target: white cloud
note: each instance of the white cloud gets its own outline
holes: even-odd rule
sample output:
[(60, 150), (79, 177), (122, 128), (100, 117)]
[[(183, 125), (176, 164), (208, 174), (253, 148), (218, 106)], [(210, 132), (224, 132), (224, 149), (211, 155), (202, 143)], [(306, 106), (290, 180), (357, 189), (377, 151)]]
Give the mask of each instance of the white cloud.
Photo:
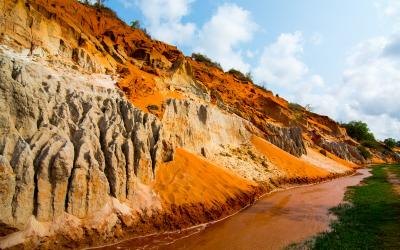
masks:
[(224, 69), (235, 68), (247, 73), (250, 69), (250, 65), (245, 62), (241, 51), (237, 49), (238, 45), (250, 41), (257, 29), (257, 25), (252, 20), (250, 12), (234, 4), (224, 4), (219, 6), (214, 16), (207, 22), (204, 25), (199, 32), (197, 42), (194, 50), (208, 55), (213, 59), (221, 63)]
[(382, 128), (388, 127), (392, 128), (397, 126), (397, 131), (387, 131), (387, 133), (394, 133), (400, 139), (400, 56), (389, 49), (396, 44), (396, 38), (385, 38), (381, 37), (368, 40), (359, 44), (353, 51), (349, 57), (348, 66), (344, 73), (343, 80), (343, 87), (346, 91), (343, 92), (343, 98), (347, 99), (352, 98), (359, 114), (365, 116), (376, 117), (377, 121), (374, 121), (378, 133), (384, 134)]
[(378, 11), (378, 14), (382, 17), (387, 20), (389, 20), (393, 23), (391, 24), (392, 28), (393, 32), (397, 33), (400, 32), (400, 1), (398, 0), (375, 0), (375, 5)]
[(400, 1), (396, 0), (379, 0), (375, 2), (375, 6), (377, 7), (379, 12), (385, 16), (392, 17), (394, 17), (400, 14)]
[(347, 58), (346, 68), (343, 73), (343, 82), (321, 93), (316, 91), (308, 93), (305, 98), (310, 101), (316, 107), (316, 111), (322, 113), (326, 114), (340, 121), (361, 120), (367, 122), (374, 133), (380, 140), (389, 137), (400, 139), (400, 57), (399, 50), (400, 41), (394, 37), (378, 37), (362, 42), (353, 48)]
[[(235, 68), (247, 73), (250, 69), (250, 65), (243, 60), (245, 56), (251, 57), (251, 53), (242, 52), (238, 47), (240, 45), (251, 40), (255, 31), (257, 30), (257, 26), (252, 20), (250, 12), (234, 4), (223, 4), (217, 8), (216, 12), (201, 28), (197, 28), (194, 23), (183, 23), (182, 18), (188, 15), (190, 11), (190, 7), (194, 0), (137, 0), (136, 2), (144, 16), (147, 22), (147, 29), (154, 38), (173, 44), (183, 45), (191, 48), (193, 52), (198, 52), (203, 53), (221, 64), (224, 69)], [(126, 2), (128, 0), (118, 0)]]
[(167, 43), (176, 44), (183, 44), (191, 42), (196, 30), (196, 27), (194, 23), (183, 23), (182, 18), (189, 14), (190, 6), (195, 0), (137, 0), (136, 4), (137, 4), (144, 16), (148, 22), (148, 29), (152, 36)]
[(260, 59), (259, 63), (254, 72), (255, 78), (260, 82), (266, 82), (269, 87), (280, 92), (291, 101), (298, 102), (304, 105), (310, 103), (317, 113), (325, 114), (339, 121), (362, 120), (368, 123), (371, 129), (378, 138), (394, 137), (400, 140), (400, 37), (377, 37), (363, 42), (351, 49), (346, 60), (346, 68), (343, 73), (343, 81), (333, 85), (325, 85), (321, 76), (312, 73), (301, 59), (303, 53), (304, 39), (302, 33), (296, 32), (280, 35), (275, 43), (265, 47)]
[(294, 33), (285, 33), (280, 35), (275, 43), (272, 44), (265, 47), (263, 51), (258, 64), (254, 71), (254, 76), (258, 82), (264, 82), (276, 89), (284, 89), (286, 93), (289, 93), (289, 97), (296, 94), (301, 90), (304, 92), (312, 89), (316, 87), (322, 87), (324, 84), (322, 77), (318, 75), (311, 74), (309, 69), (301, 60), (301, 56), (303, 53), (304, 40), (301, 32), (296, 32)]

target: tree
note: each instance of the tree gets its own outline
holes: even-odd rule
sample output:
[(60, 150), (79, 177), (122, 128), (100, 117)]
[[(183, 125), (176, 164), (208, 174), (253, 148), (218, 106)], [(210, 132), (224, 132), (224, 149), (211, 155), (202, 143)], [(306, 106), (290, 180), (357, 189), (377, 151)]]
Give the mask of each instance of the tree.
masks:
[(343, 124), (343, 125), (346, 129), (347, 132), (349, 136), (356, 140), (360, 142), (363, 141), (376, 141), (374, 136), (370, 131), (367, 124), (361, 121), (351, 121), (351, 122), (347, 124)]
[(247, 72), (245, 76), (245, 79), (246, 77), (249, 81), (253, 82), (253, 77), (251, 72)]
[(200, 53), (192, 53), (191, 58), (196, 61), (198, 62), (202, 62), (207, 65), (210, 66), (215, 67), (222, 70), (222, 66), (217, 62), (212, 61), (209, 57)]
[(396, 146), (399, 147), (400, 147), (400, 141), (397, 141)]
[(141, 27), (140, 22), (137, 20), (132, 20), (130, 24), (131, 28), (136, 29), (140, 29)]
[(396, 145), (396, 140), (392, 138), (388, 138), (384, 140), (385, 145), (389, 148), (391, 149), (395, 147)]

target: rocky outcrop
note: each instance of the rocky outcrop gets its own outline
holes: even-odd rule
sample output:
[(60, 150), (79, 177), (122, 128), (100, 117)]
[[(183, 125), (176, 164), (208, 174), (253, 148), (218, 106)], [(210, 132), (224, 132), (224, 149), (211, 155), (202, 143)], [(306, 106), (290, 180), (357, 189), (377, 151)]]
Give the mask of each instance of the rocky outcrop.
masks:
[(111, 196), (123, 201), (135, 203), (135, 186), (139, 183), (149, 183), (153, 178), (158, 157), (162, 156), (162, 145), (160, 139), (161, 124), (158, 119), (135, 108), (123, 97), (120, 91), (86, 84), (86, 80), (67, 73), (62, 75), (37, 63), (18, 60), (1, 54), (0, 59), (0, 166), (1, 204), (0, 222), (21, 229), (33, 214), (39, 221), (50, 221), (66, 212), (79, 218), (83, 218), (105, 206)]
[(251, 136), (248, 128), (252, 126), (249, 122), (235, 115), (225, 113), (218, 109), (217, 107), (196, 101), (180, 100), (171, 99), (166, 102), (166, 107), (162, 121), (163, 125), (162, 138), (171, 143), (174, 148), (181, 147), (185, 148), (191, 151), (207, 157), (207, 154), (214, 152), (222, 145), (238, 146), (248, 141)]
[(264, 137), (273, 144), (277, 146), (285, 151), (290, 153), (298, 157), (302, 155), (307, 153), (303, 139), (302, 132), (301, 128), (297, 127), (279, 127), (272, 124), (265, 123), (265, 130), (263, 131), (268, 131)]
[(366, 161), (365, 160), (363, 156), (361, 154), (357, 147), (348, 144), (344, 142), (340, 142), (330, 141), (322, 138), (318, 140), (317, 144), (324, 149), (330, 152), (343, 159), (360, 164), (361, 164)]

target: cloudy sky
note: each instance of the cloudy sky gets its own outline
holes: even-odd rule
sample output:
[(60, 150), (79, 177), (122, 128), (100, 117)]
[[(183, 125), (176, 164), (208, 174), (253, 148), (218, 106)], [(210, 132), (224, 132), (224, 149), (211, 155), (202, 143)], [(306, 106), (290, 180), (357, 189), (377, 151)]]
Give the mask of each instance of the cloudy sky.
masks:
[(126, 0), (110, 0), (105, 3), (117, 12), (120, 17), (128, 23), (137, 18), (154, 38), (176, 45), (189, 56), (192, 52), (201, 52), (221, 63), (224, 69), (237, 68), (244, 72), (251, 72), (256, 82), (291, 101), (303, 104), (311, 104), (315, 112), (327, 115), (338, 121), (362, 120), (368, 123), (372, 130), (379, 139), (390, 137), (400, 139), (400, 0), (338, 0), (332, 1), (308, 0)]

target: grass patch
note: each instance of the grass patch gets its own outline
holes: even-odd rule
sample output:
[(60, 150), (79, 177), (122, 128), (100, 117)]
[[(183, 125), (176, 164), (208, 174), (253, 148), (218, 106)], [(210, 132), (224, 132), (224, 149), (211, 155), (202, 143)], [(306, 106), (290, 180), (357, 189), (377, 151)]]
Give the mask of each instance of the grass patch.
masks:
[(386, 167), (400, 176), (400, 165), (380, 165), (372, 168), (372, 176), (366, 179), (364, 185), (351, 187), (347, 191), (344, 203), (330, 210), (338, 219), (331, 223), (331, 231), (320, 234), (313, 239), (311, 245), (310, 249), (400, 249), (400, 197), (394, 193), (392, 186), (387, 179)]

